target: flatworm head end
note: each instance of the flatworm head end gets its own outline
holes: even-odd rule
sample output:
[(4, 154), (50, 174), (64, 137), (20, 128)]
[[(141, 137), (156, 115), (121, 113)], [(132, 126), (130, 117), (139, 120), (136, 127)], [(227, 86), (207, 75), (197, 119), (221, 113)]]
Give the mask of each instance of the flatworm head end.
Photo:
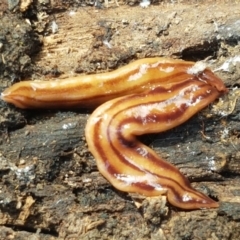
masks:
[[(20, 82), (22, 83), (17, 83), (10, 87), (4, 90), (1, 94), (1, 99), (6, 102), (15, 105), (16, 107), (23, 108), (21, 109), (29, 108), (28, 103), (30, 99), (31, 93), (29, 93), (29, 89), (28, 87), (24, 85), (24, 82)], [(28, 95), (29, 94), (29, 97)]]

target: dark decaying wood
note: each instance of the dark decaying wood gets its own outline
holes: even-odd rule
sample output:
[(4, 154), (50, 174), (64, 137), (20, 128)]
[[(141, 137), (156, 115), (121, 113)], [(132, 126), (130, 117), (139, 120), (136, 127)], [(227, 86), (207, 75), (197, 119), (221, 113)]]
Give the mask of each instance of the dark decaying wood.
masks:
[[(143, 136), (139, 138), (154, 149), (158, 154), (178, 167), (189, 179), (194, 187), (215, 199), (220, 201), (220, 209), (201, 210), (189, 212), (174, 208), (168, 204), (165, 197), (147, 198), (134, 194), (122, 193), (112, 187), (98, 172), (95, 161), (87, 148), (84, 133), (85, 125), (91, 110), (67, 111), (19, 110), (0, 101), (0, 239), (88, 239), (238, 239), (240, 234), (240, 114), (240, 54), (240, 26), (239, 22), (240, 10), (239, 0), (228, 3), (224, 1), (187, 1), (180, 3), (169, 1), (164, 1), (145, 9), (138, 6), (132, 7), (121, 2), (119, 7), (110, 2), (108, 8), (87, 7), (77, 6), (75, 1), (55, 2), (45, 5), (40, 1), (20, 1), (21, 5), (11, 6), (11, 12), (8, 8), (11, 1), (1, 5), (0, 30), (0, 90), (21, 79), (45, 79), (76, 74), (109, 71), (126, 64), (132, 60), (151, 56), (167, 56), (189, 60), (204, 60), (224, 81), (230, 89), (230, 94), (212, 105), (181, 126), (165, 133)], [(99, 1), (100, 7), (105, 5)]]

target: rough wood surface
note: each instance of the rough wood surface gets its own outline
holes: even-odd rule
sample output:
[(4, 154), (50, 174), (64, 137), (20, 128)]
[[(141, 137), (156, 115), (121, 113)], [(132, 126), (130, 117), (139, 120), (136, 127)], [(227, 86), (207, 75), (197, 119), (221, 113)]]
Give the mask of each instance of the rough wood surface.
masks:
[(164, 1), (143, 9), (137, 5), (131, 7), (120, 2), (119, 8), (111, 1), (108, 8), (98, 1), (98, 7), (81, 7), (74, 1), (32, 1), (20, 1), (21, 5), (10, 6), (10, 1), (0, 4), (0, 55), (0, 89), (4, 89), (15, 81), (22, 79), (46, 79), (54, 77), (64, 77), (76, 74), (109, 71), (136, 59), (151, 56), (167, 56), (189, 60), (204, 60), (224, 81), (230, 90), (230, 94), (200, 113), (182, 126), (162, 134), (141, 137), (142, 141), (149, 145), (163, 157), (177, 166), (192, 182), (193, 186), (220, 201), (220, 209), (202, 210), (188, 212), (173, 208), (167, 202), (165, 197), (149, 198), (120, 192), (113, 188), (99, 173), (94, 160), (87, 148), (84, 136), (84, 128), (90, 111), (22, 111), (0, 101), (0, 129), (1, 133), (0, 150), (0, 239), (158, 239), (239, 239), (240, 231), (240, 94), (240, 82), (240, 1)]

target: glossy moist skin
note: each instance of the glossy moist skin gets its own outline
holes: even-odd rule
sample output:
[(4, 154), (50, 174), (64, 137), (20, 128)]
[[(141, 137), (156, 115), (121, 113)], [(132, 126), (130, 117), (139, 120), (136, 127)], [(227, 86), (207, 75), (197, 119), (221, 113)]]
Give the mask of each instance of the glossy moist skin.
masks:
[(186, 121), (196, 113), (227, 91), (222, 81), (212, 73), (209, 69), (191, 62), (161, 58), (151, 58), (136, 61), (113, 72), (93, 75), (81, 76), (58, 81), (38, 82), (28, 81), (17, 83), (2, 93), (2, 99), (21, 108), (55, 108), (92, 107), (100, 105), (89, 118), (85, 132), (89, 149), (95, 157), (99, 171), (111, 182), (113, 186), (122, 191), (139, 193), (148, 196), (157, 196), (161, 194), (166, 194), (169, 202), (174, 206), (184, 209), (212, 208), (218, 207), (218, 203), (192, 188), (189, 182), (180, 172), (177, 168), (162, 159), (151, 149), (137, 140), (136, 136), (148, 133), (162, 132), (172, 128)]
[[(175, 83), (196, 77), (188, 73), (194, 67), (194, 63), (185, 61), (161, 58), (146, 58), (131, 63), (112, 72), (74, 77), (70, 77), (62, 80), (42, 81), (23, 81), (15, 84), (7, 89), (1, 94), (1, 98), (5, 101), (11, 103), (20, 108), (42, 108), (46, 109), (55, 108), (67, 108), (96, 107), (109, 100), (122, 96), (134, 93), (135, 94), (147, 92), (160, 86), (173, 86)], [(208, 69), (199, 75), (204, 79), (205, 75), (208, 77), (209, 84), (211, 84), (217, 88), (220, 92), (225, 91), (225, 87), (220, 79), (219, 79)]]

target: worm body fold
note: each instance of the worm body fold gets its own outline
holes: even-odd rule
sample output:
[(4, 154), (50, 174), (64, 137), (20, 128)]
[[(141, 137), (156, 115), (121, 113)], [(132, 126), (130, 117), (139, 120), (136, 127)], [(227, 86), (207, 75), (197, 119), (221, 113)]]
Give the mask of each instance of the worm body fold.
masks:
[(112, 72), (92, 75), (82, 76), (57, 81), (41, 82), (24, 81), (14, 85), (2, 93), (2, 99), (21, 108), (53, 108), (94, 107), (100, 105), (89, 118), (85, 131), (89, 148), (96, 160), (98, 169), (113, 186), (120, 190), (128, 192), (136, 192), (148, 196), (156, 196), (162, 194), (166, 194), (169, 201), (172, 205), (184, 209), (193, 209), (218, 207), (218, 203), (192, 188), (187, 178), (183, 176), (177, 168), (162, 159), (151, 149), (143, 144), (137, 139), (138, 135), (165, 131), (181, 124), (186, 121), (221, 95), (227, 91), (222, 81), (207, 68), (198, 66), (191, 62), (161, 58), (151, 58), (139, 60)]

